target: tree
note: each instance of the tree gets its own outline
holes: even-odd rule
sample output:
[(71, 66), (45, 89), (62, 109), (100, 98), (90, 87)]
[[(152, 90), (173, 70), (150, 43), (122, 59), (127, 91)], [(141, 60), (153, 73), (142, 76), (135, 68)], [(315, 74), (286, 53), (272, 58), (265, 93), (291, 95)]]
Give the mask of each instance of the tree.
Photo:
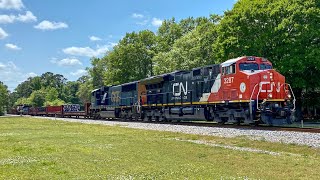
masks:
[[(176, 23), (175, 18), (171, 18), (173, 19), (163, 21), (161, 26), (158, 29), (158, 33), (157, 40), (158, 44), (157, 49), (158, 52), (167, 52), (171, 50), (173, 43), (174, 45), (175, 40), (179, 39), (183, 34), (183, 30), (181, 26), (180, 27), (178, 23)], [(190, 26), (186, 26), (187, 29)]]
[(52, 101), (48, 101), (44, 102), (44, 106), (60, 106), (66, 104), (65, 101), (62, 100), (58, 98), (59, 99), (56, 99)]
[(14, 104), (14, 106), (22, 105), (26, 104), (27, 105), (31, 105), (32, 104), (30, 100), (30, 98), (20, 97), (22, 98), (18, 98)]
[(53, 101), (59, 98), (58, 97), (59, 95), (57, 90), (55, 89), (57, 88), (54, 88), (50, 87), (52, 88), (47, 88), (46, 91), (47, 92), (45, 98), (46, 101)]
[(106, 85), (112, 85), (130, 82), (148, 77), (153, 75), (152, 64), (152, 59), (155, 53), (155, 37), (154, 33), (148, 30), (145, 30), (138, 33), (133, 32), (131, 33), (127, 33), (125, 37), (121, 40), (118, 45), (114, 47), (114, 50), (106, 55), (102, 60), (105, 64), (105, 72), (104, 76)]
[[(217, 30), (216, 25), (220, 18), (220, 17), (216, 15), (212, 15), (210, 19), (202, 17), (203, 18), (197, 18), (197, 20), (192, 23), (192, 26), (182, 25), (189, 27), (188, 30), (193, 29), (180, 38), (175, 41), (172, 48), (169, 52), (161, 52), (156, 55), (153, 59), (155, 66), (155, 70), (156, 74), (159, 74), (171, 72), (175, 70), (190, 70), (193, 68), (215, 63), (213, 56), (211, 45), (215, 40), (217, 36)], [(182, 19), (181, 23), (186, 23)]]
[(36, 90), (38, 91), (33, 91), (29, 98), (31, 105), (35, 107), (39, 107), (43, 106), (46, 100), (45, 97), (46, 99), (46, 93), (42, 90)]
[(0, 115), (3, 115), (5, 111), (5, 107), (6, 109), (8, 105), (8, 100), (9, 92), (6, 85), (4, 85), (0, 80)]
[(77, 81), (68, 81), (64, 86), (63, 90), (64, 98), (63, 100), (67, 103), (70, 104), (79, 104), (81, 103), (80, 100), (77, 96), (78, 95), (76, 95), (79, 90), (79, 89), (81, 82)]
[(298, 109), (298, 114), (301, 110), (301, 98), (303, 88), (308, 90), (319, 88), (320, 82), (313, 78), (320, 76), (320, 23), (320, 2), (315, 0), (242, 0), (237, 2), (232, 10), (225, 13), (224, 17), (220, 22), (217, 41), (213, 45), (213, 50), (217, 59), (221, 61), (227, 59), (245, 55), (253, 55), (266, 57), (272, 61), (275, 68), (281, 72), (293, 86), (297, 99)]
[(96, 88), (102, 87), (104, 84), (104, 73), (107, 69), (106, 61), (102, 59), (96, 58), (92, 58), (91, 61), (92, 68), (89, 68), (87, 69), (90, 75), (93, 79), (92, 84), (93, 82), (93, 87)]
[(82, 103), (86, 103), (91, 101), (91, 92), (93, 89), (92, 81), (89, 76), (82, 76), (80, 80), (80, 77), (78, 81), (81, 80), (82, 82), (79, 87), (79, 89), (77, 93), (76, 92), (77, 97), (81, 100)]
[(30, 77), (25, 81), (18, 85), (14, 92), (10, 94), (10, 105), (29, 104), (35, 106), (42, 106), (46, 101), (46, 104), (57, 104), (57, 102), (63, 102), (72, 95), (77, 102), (78, 99), (75, 94), (76, 94), (73, 89), (73, 94), (67, 93), (65, 92), (66, 78), (63, 77), (63, 75), (51, 73), (52, 72), (46, 72), (40, 76)]
[(31, 82), (32, 78), (30, 76), (27, 80), (18, 85), (16, 89), (15, 90), (17, 94), (18, 97), (23, 97), (28, 98), (32, 92), (33, 90), (32, 85), (31, 87)]

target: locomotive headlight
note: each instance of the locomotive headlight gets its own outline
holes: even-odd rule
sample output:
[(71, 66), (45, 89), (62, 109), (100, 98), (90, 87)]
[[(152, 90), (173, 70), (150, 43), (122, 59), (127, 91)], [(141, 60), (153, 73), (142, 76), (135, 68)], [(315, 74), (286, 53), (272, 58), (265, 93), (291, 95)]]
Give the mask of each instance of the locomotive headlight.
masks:
[(272, 98), (272, 94), (270, 94), (272, 93), (268, 94), (268, 98)]
[(290, 100), (291, 96), (289, 93), (287, 96)]

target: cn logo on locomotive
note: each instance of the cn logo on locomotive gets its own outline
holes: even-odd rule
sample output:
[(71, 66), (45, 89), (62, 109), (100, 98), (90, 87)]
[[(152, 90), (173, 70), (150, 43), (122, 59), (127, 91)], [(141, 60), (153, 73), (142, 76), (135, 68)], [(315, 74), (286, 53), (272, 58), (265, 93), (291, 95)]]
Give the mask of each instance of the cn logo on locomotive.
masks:
[(187, 85), (187, 81), (184, 88), (184, 86), (182, 82), (178, 83), (179, 82), (173, 84), (173, 92), (174, 96), (181, 96), (182, 91), (184, 94), (185, 95), (187, 95), (187, 90), (188, 92)]
[[(275, 82), (260, 82), (260, 86), (261, 92), (273, 92), (273, 88), (276, 86)], [(280, 93), (278, 92), (280, 92), (280, 86), (281, 88), (280, 83), (280, 82), (277, 83), (276, 92)], [(263, 88), (264, 87), (266, 88)]]

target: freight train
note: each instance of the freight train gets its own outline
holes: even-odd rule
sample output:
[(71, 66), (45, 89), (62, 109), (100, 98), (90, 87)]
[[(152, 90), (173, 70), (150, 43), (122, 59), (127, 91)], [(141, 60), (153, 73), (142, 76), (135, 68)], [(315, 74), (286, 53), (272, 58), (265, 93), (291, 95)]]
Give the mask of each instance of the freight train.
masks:
[(264, 124), (273, 125), (290, 124), (294, 120), (295, 102), (295, 98), (292, 90), (290, 84), (285, 82), (285, 77), (274, 69), (271, 62), (265, 58), (250, 56), (246, 56), (228, 60), (220, 64), (210, 65), (193, 69), (189, 71), (177, 71), (170, 73), (154, 76), (141, 80), (114, 86), (106, 86), (93, 90), (91, 94), (91, 103), (87, 103), (81, 111), (78, 105), (69, 105), (27, 108), (29, 110), (23, 109), (24, 114), (37, 115), (67, 117), (81, 117), (96, 119), (106, 118), (110, 119), (114, 118), (118, 118), (135, 121), (135, 120), (154, 121), (214, 121), (222, 124), (226, 123), (237, 124)]
[(85, 106), (81, 106), (78, 104), (69, 104), (57, 106), (37, 107), (32, 107), (29, 105), (19, 105), (15, 108), (11, 110), (11, 114), (39, 116), (46, 116), (65, 117), (74, 117), (78, 118), (80, 117), (89, 118), (89, 108), (91, 104), (86, 102)]
[(128, 83), (115, 86), (106, 86), (92, 91), (90, 111), (89, 116), (95, 118), (120, 118), (130, 120), (161, 121), (170, 121), (174, 120), (178, 121), (185, 120), (215, 121), (219, 123), (252, 124), (289, 124), (294, 120), (295, 98), (291, 86), (285, 82), (285, 77), (274, 69), (271, 62), (265, 58), (250, 56), (246, 56), (228, 60), (220, 64), (209, 65), (204, 67), (195, 68), (189, 71), (177, 71), (170, 73), (159, 75)]

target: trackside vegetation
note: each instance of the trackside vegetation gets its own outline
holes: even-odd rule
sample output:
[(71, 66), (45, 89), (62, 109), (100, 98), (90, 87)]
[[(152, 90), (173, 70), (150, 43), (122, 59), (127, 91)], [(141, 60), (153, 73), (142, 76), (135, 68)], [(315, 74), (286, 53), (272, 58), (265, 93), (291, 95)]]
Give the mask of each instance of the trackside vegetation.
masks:
[[(26, 117), (1, 117), (0, 122), (0, 179), (134, 179), (257, 179), (319, 179), (318, 169), (320, 160), (320, 150), (304, 146), (291, 145), (278, 143), (271, 143), (264, 141), (252, 141), (244, 137), (234, 138), (224, 138), (208, 136), (191, 135), (176, 133), (131, 129), (123, 127), (75, 123), (53, 120), (38, 119)], [(257, 149), (272, 153), (241, 151), (223, 147), (225, 146), (239, 147)], [(217, 146), (211, 146), (204, 143), (215, 144)]]

